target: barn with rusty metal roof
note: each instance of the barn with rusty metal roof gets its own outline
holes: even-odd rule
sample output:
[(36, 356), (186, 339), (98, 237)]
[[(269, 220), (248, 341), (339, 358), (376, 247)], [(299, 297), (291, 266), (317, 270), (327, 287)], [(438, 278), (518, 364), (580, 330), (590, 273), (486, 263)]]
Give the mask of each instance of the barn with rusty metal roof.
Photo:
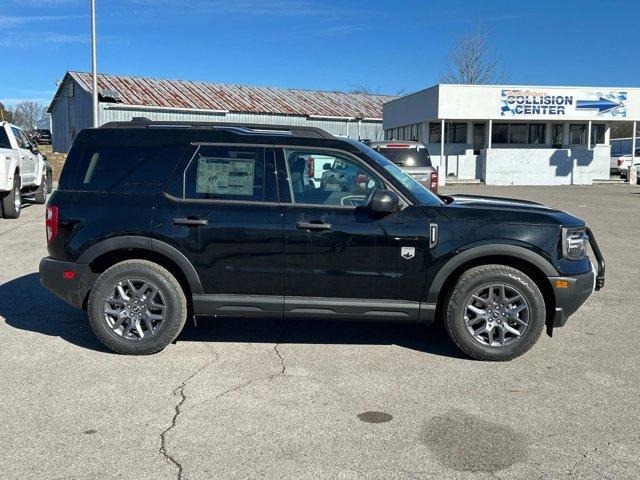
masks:
[[(335, 135), (343, 135), (360, 139), (382, 139), (382, 105), (397, 97), (385, 95), (307, 90), (291, 88), (263, 87), (184, 80), (171, 80), (143, 77), (100, 74), (98, 78), (99, 112), (100, 124), (115, 121), (126, 121), (136, 117), (146, 117), (153, 120), (176, 121), (206, 121), (319, 127)], [(48, 109), (51, 116), (53, 143), (54, 151), (67, 152), (76, 133), (92, 125), (91, 74), (82, 72), (67, 72), (59, 86)]]

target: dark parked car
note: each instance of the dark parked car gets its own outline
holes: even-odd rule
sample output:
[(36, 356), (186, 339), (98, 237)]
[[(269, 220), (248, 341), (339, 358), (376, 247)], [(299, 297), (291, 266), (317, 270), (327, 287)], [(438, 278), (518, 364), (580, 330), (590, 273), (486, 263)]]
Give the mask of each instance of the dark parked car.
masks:
[(31, 139), (37, 144), (41, 145), (43, 144), (48, 145), (52, 145), (52, 137), (50, 129), (36, 129), (30, 133)]
[[(464, 196), (436, 196), (380, 154), (357, 141), (336, 138), (320, 129), (220, 124), (170, 124), (139, 119), (81, 131), (75, 138), (58, 185), (47, 204), (46, 225), (49, 255), (39, 264), (42, 284), (68, 303), (86, 309), (92, 329), (109, 348), (126, 354), (149, 354), (161, 350), (178, 336), (189, 315), (356, 319), (399, 322), (443, 322), (453, 342), (474, 359), (508, 360), (524, 353), (536, 342), (545, 326), (549, 332), (563, 323), (604, 281), (604, 263), (591, 232), (580, 219), (558, 210), (526, 201)], [(329, 164), (326, 171), (340, 174), (339, 182), (304, 182), (310, 157)], [(597, 260), (597, 272), (586, 254), (590, 242)]]

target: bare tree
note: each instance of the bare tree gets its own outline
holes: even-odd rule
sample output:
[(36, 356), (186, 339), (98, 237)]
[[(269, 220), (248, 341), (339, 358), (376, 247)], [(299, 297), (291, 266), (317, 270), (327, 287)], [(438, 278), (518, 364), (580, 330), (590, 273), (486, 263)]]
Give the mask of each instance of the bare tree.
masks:
[(29, 131), (37, 129), (39, 124), (44, 120), (45, 110), (44, 105), (36, 102), (26, 100), (16, 105), (12, 111), (15, 123), (25, 130)]
[(0, 121), (6, 121), (12, 123), (13, 123), (13, 116), (12, 112), (8, 109), (0, 102)]
[(632, 137), (633, 122), (612, 122), (611, 127), (611, 139), (622, 138), (627, 138)]
[(440, 78), (440, 83), (461, 84), (486, 84), (497, 83), (502, 80), (496, 73), (497, 67), (497, 63), (493, 56), (489, 43), (489, 33), (479, 26), (475, 33), (462, 36), (452, 50), (445, 72)]

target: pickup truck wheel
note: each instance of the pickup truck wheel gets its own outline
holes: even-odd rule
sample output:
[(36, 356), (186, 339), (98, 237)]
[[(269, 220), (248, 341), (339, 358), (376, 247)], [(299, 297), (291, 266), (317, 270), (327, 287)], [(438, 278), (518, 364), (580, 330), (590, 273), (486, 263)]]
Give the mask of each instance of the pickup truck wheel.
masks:
[(505, 361), (520, 356), (531, 348), (539, 338), (545, 324), (545, 315), (546, 309), (544, 299), (539, 289), (533, 280), (517, 269), (502, 265), (486, 265), (473, 268), (462, 274), (449, 297), (446, 307), (445, 326), (450, 338), (464, 352), (477, 360)]
[(34, 195), (34, 202), (37, 204), (45, 204), (46, 202), (48, 189), (47, 182), (47, 177), (45, 174), (42, 179), (41, 184), (35, 192)]
[(177, 337), (186, 322), (187, 314), (187, 302), (180, 284), (168, 270), (152, 262), (144, 260), (127, 260), (110, 267), (97, 279), (91, 291), (88, 302), (88, 316), (92, 328), (100, 340), (110, 349), (120, 354), (143, 355), (155, 353), (163, 349)]
[(20, 181), (17, 172), (14, 177), (14, 183), (13, 188), (10, 192), (6, 193), (2, 199), (2, 210), (5, 218), (10, 218), (14, 219), (19, 218), (21, 210), (22, 202), (20, 187)]

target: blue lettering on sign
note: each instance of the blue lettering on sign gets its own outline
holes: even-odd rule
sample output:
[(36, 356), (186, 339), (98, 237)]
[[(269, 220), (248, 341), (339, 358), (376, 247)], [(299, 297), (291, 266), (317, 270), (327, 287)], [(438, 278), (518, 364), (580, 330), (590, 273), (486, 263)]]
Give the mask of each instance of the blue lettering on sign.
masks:
[(546, 115), (561, 116), (567, 113), (566, 107), (575, 105), (577, 110), (589, 111), (595, 113), (597, 117), (601, 115), (626, 117), (626, 108), (627, 92), (588, 92), (584, 95), (592, 99), (575, 99), (573, 95), (552, 95), (545, 91), (523, 90), (502, 90), (501, 95), (502, 99), (501, 116), (526, 115)]

